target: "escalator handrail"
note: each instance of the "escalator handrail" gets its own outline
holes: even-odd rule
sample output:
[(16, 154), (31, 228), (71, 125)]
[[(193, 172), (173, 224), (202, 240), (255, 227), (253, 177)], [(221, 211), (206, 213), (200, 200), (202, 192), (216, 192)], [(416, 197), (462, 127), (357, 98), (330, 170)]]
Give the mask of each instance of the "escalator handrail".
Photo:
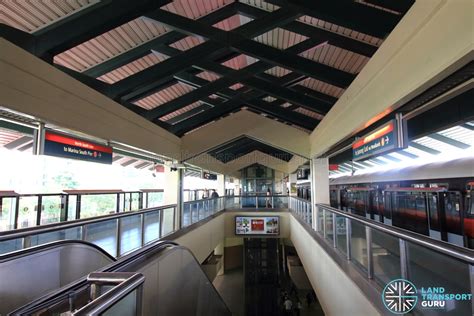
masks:
[[(44, 307), (51, 306), (52, 303), (61, 301), (75, 290), (87, 285), (87, 275), (58, 289), (48, 293), (11, 312), (9, 315), (32, 315), (31, 306), (35, 307), (35, 311)], [(156, 253), (164, 250), (170, 247), (176, 247), (178, 244), (174, 242), (165, 240), (161, 241), (157, 241), (130, 253), (110, 264), (94, 272), (109, 272), (114, 271), (139, 259)]]
[(163, 206), (144, 209), (137, 211), (130, 211), (110, 214), (84, 219), (80, 219), (37, 226), (1, 232), (0, 233), (0, 242), (14, 239), (23, 238), (32, 235), (36, 235), (55, 231), (60, 230), (82, 226), (120, 218), (148, 213), (171, 208), (176, 208), (176, 204)]
[(79, 240), (60, 240), (58, 241), (54, 241), (23, 249), (6, 253), (4, 254), (0, 254), (0, 264), (6, 262), (11, 261), (24, 256), (28, 256), (34, 254), (47, 250), (62, 247), (66, 245), (84, 245), (93, 248), (109, 259), (114, 263), (117, 259), (100, 247), (90, 242)]

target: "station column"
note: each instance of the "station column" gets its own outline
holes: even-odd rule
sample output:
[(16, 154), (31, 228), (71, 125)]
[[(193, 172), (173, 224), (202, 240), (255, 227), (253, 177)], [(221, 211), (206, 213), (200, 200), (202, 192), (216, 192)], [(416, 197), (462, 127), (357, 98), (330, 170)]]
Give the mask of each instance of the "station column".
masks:
[(313, 158), (310, 160), (311, 174), (311, 192), (312, 214), (312, 223), (314, 229), (317, 230), (318, 228), (317, 215), (317, 211), (316, 204), (330, 204), (329, 187), (329, 163), (327, 158)]

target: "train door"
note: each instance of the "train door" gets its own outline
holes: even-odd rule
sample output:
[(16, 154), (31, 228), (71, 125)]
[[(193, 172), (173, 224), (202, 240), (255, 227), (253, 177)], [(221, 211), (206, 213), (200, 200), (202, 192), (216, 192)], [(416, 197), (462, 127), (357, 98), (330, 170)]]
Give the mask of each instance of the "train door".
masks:
[(429, 237), (440, 240), (446, 240), (446, 237), (442, 237), (445, 235), (445, 230), (441, 228), (444, 226), (441, 220), (443, 217), (441, 214), (441, 210), (442, 204), (440, 200), (441, 197), (439, 193), (434, 193), (428, 192), (426, 194), (428, 207), (429, 221), (428, 220), (429, 228)]
[(392, 225), (392, 208), (391, 204), (392, 198), (392, 193), (394, 192), (385, 191), (384, 193), (383, 191), (384, 197), (384, 209), (382, 218), (382, 222), (387, 225)]
[(424, 192), (412, 192), (405, 190), (401, 191), (396, 191), (392, 192), (392, 217), (393, 225), (402, 228), (426, 235), (429, 235), (429, 231), (427, 211), (426, 200), (426, 196)]
[(444, 212), (446, 223), (447, 241), (460, 246), (464, 246), (463, 231), (462, 223), (464, 215), (462, 211), (462, 207), (461, 203), (462, 199), (461, 192), (457, 191), (449, 191), (444, 194)]
[(382, 192), (378, 190), (374, 190), (373, 192), (372, 190), (372, 205), (374, 220), (381, 222), (383, 222), (383, 213), (384, 205), (383, 196)]
[(463, 228), (466, 242), (465, 243), (468, 248), (474, 249), (474, 183), (472, 183), (467, 192), (466, 196), (464, 210), (465, 208), (464, 219), (464, 223)]

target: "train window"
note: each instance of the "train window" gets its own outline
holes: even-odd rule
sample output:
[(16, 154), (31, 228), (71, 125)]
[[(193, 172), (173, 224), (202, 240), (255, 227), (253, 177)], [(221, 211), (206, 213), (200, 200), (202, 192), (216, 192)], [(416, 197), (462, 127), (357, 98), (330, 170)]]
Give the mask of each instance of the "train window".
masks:
[(428, 196), (429, 207), (430, 221), (430, 228), (439, 231), (440, 227), (439, 223), (438, 208), (438, 197), (436, 193), (435, 193)]
[(391, 193), (389, 192), (385, 192), (386, 196), (384, 202), (384, 218), (391, 219), (391, 209), (390, 205), (391, 197)]
[[(474, 215), (474, 191), (471, 191), (470, 194), (468, 201), (468, 205), (470, 205), (468, 210), (468, 214), (470, 215)], [(470, 199), (470, 204), (469, 202)]]

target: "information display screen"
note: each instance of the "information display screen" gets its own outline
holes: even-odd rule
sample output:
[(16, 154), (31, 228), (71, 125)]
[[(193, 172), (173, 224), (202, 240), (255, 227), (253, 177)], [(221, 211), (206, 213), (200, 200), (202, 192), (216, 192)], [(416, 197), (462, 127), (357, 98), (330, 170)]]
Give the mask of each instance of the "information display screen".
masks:
[(280, 231), (279, 222), (279, 216), (235, 216), (235, 235), (279, 235)]

